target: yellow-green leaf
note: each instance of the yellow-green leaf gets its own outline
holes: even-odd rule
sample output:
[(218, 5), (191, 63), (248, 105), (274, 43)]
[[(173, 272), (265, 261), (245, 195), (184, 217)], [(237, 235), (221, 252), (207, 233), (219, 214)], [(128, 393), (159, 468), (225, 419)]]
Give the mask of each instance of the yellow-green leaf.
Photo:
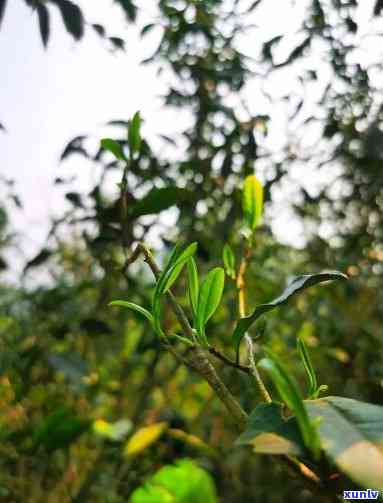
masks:
[(243, 190), (242, 201), (242, 205), (244, 216), (245, 221), (249, 228), (254, 231), (260, 222), (262, 216), (263, 210), (263, 189), (262, 185), (255, 175), (249, 175), (245, 180)]
[(136, 456), (140, 454), (145, 450), (156, 442), (162, 435), (168, 427), (168, 423), (164, 422), (159, 422), (146, 427), (141, 428), (135, 432), (126, 444), (124, 451), (124, 455), (128, 457), (132, 457)]
[(222, 255), (225, 271), (228, 276), (233, 279), (235, 279), (236, 275), (235, 266), (235, 256), (233, 251), (229, 244), (225, 244), (224, 248), (223, 249), (223, 255)]

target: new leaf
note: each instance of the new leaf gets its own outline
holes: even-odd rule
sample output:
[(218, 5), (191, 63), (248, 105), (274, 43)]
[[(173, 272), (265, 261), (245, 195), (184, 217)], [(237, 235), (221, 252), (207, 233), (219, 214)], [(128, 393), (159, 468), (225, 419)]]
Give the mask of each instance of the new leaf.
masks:
[(218, 307), (221, 300), (224, 287), (225, 275), (224, 270), (220, 266), (210, 271), (207, 275), (201, 286), (198, 299), (197, 318), (197, 330), (203, 342), (207, 344), (205, 333), (205, 326)]
[(263, 211), (263, 189), (262, 185), (255, 175), (251, 175), (245, 178), (242, 199), (242, 205), (245, 222), (253, 232), (260, 222)]

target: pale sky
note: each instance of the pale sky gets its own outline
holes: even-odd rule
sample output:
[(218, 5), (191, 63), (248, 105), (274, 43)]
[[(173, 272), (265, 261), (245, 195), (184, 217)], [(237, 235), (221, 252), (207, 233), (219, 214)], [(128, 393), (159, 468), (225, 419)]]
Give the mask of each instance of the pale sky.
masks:
[[(140, 61), (151, 55), (159, 40), (160, 28), (142, 41), (138, 38), (139, 28), (154, 19), (156, 1), (146, 0), (138, 27), (127, 26), (121, 10), (109, 0), (81, 1), (87, 21), (106, 25), (108, 33), (126, 39), (126, 52), (111, 52), (104, 41), (89, 28), (83, 40), (78, 44), (65, 32), (58, 14), (54, 17), (48, 49), (43, 49), (38, 30), (36, 18), (21, 0), (12, 0), (8, 2), (0, 34), (0, 59), (2, 68), (0, 102), (0, 120), (7, 128), (7, 134), (0, 134), (0, 173), (16, 181), (16, 190), (24, 204), (24, 209), (13, 211), (13, 223), (24, 238), (20, 242), (25, 256), (31, 257), (41, 247), (46, 235), (50, 216), (61, 214), (66, 205), (62, 191), (52, 185), (57, 176), (65, 177), (76, 172), (80, 189), (86, 187), (91, 176), (91, 167), (78, 158), (59, 166), (58, 159), (67, 141), (80, 134), (90, 134), (97, 141), (111, 131), (102, 127), (110, 119), (128, 119), (138, 109), (145, 120), (143, 134), (151, 140), (159, 133), (171, 135), (184, 129), (190, 119), (187, 112), (180, 116), (180, 111), (164, 110), (159, 95), (164, 94), (168, 83), (167, 76), (159, 78), (154, 66), (139, 66)], [(254, 22), (259, 26), (257, 34), (266, 40), (278, 34), (294, 31), (299, 25), (306, 1), (298, 2), (293, 10), (289, 1), (264, 0), (265, 8), (258, 10)], [(280, 107), (275, 111), (266, 147), (278, 150), (286, 138), (286, 108)], [(243, 92), (253, 113), (264, 113), (258, 84), (251, 80)], [(299, 243), (299, 223), (289, 225), (286, 234), (286, 222), (275, 223), (275, 229), (283, 241)], [(280, 94), (294, 84), (293, 75), (287, 74), (283, 80), (272, 83), (270, 88)], [(256, 36), (251, 33), (241, 38), (241, 50), (251, 56)], [(373, 2), (366, 0), (359, 16), (366, 18)], [(21, 257), (14, 257), (17, 263)], [(285, 196), (289, 194), (287, 186)]]

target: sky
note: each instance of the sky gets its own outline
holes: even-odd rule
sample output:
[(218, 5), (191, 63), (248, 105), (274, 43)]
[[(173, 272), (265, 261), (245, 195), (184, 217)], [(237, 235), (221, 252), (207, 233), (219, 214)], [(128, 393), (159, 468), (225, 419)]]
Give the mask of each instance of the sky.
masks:
[[(155, 66), (142, 66), (139, 62), (151, 55), (159, 39), (160, 31), (155, 31), (143, 40), (138, 37), (140, 27), (153, 20), (155, 12), (155, 0), (145, 0), (138, 27), (128, 26), (120, 9), (109, 0), (79, 1), (88, 22), (102, 22), (110, 34), (126, 39), (126, 51), (113, 51), (89, 28), (81, 43), (76, 43), (65, 31), (58, 13), (54, 17), (48, 49), (44, 50), (39, 35), (36, 18), (22, 0), (13, 0), (8, 2), (0, 34), (0, 60), (2, 64), (0, 103), (0, 122), (8, 129), (5, 134), (0, 134), (0, 174), (15, 180), (15, 191), (21, 198), (23, 209), (12, 211), (12, 225), (19, 234), (20, 255), (13, 257), (15, 263), (21, 263), (35, 254), (45, 241), (51, 216), (60, 215), (67, 206), (62, 191), (53, 185), (53, 179), (76, 174), (79, 189), (87, 187), (92, 176), (90, 166), (78, 158), (59, 165), (59, 158), (67, 141), (80, 134), (90, 134), (96, 143), (109, 132), (104, 126), (110, 119), (129, 119), (138, 109), (145, 120), (143, 135), (151, 139), (158, 133), (171, 135), (184, 129), (189, 120), (188, 114), (163, 108), (160, 96), (167, 90), (167, 77), (158, 79)], [(293, 10), (290, 3), (277, 0), (268, 0), (266, 7), (256, 17), (257, 35), (267, 39), (280, 33), (293, 32), (299, 25), (306, 1), (298, 2)], [(286, 213), (274, 222), (275, 229), (282, 241), (299, 244), (302, 228)], [(276, 112), (267, 144), (277, 150), (285, 135), (286, 110), (280, 106)], [(249, 81), (244, 92), (249, 104), (253, 103), (257, 113), (262, 113), (260, 89), (254, 81)], [(254, 33), (241, 37), (242, 50), (250, 55), (254, 46)], [(294, 85), (287, 74), (282, 86), (280, 80), (269, 85), (276, 94), (285, 92), (286, 86)], [(289, 187), (286, 186), (280, 200), (289, 198)], [(306, 177), (312, 185), (312, 179), (306, 169)], [(371, 5), (370, 0), (366, 0), (364, 6)], [(302, 173), (296, 176), (302, 180)], [(289, 224), (286, 232), (286, 218)]]
[(110, 0), (98, 0), (91, 10), (84, 8), (87, 20), (91, 22), (103, 21), (111, 34), (127, 39), (127, 52), (111, 51), (104, 41), (89, 29), (81, 43), (75, 43), (65, 31), (58, 15), (54, 17), (51, 37), (47, 51), (43, 49), (38, 30), (36, 18), (21, 0), (15, 0), (8, 3), (0, 35), (0, 59), (2, 66), (0, 105), (0, 121), (7, 129), (6, 134), (0, 134), (0, 175), (15, 179), (15, 192), (20, 195), (24, 210), (11, 212), (13, 223), (22, 235), (22, 250), (28, 256), (32, 256), (45, 240), (51, 215), (60, 215), (67, 203), (52, 182), (56, 177), (76, 173), (79, 186), (86, 186), (91, 175), (89, 166), (84, 167), (79, 160), (59, 165), (59, 157), (67, 142), (79, 134), (92, 134), (97, 140), (105, 135), (104, 125), (109, 120), (118, 118), (127, 119), (140, 109), (143, 116), (152, 118), (146, 124), (144, 133), (151, 135), (158, 124), (174, 123), (174, 118), (169, 110), (164, 114), (159, 96), (166, 89), (157, 81), (155, 68), (139, 66), (140, 61), (151, 54), (155, 40), (147, 44), (139, 42), (137, 31), (134, 27), (127, 27), (122, 13), (118, 7), (112, 8)]

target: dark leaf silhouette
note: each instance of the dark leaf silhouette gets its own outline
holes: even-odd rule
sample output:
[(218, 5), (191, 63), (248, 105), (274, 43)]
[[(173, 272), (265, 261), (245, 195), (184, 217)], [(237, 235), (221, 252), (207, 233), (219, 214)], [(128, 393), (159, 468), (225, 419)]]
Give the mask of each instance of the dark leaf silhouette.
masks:
[(140, 35), (143, 36), (144, 36), (149, 33), (152, 29), (156, 27), (156, 24), (153, 23), (145, 25), (141, 31)]
[(115, 49), (124, 50), (125, 50), (125, 42), (122, 38), (116, 37), (109, 37), (109, 41), (111, 42)]
[(75, 40), (79, 40), (83, 37), (84, 31), (84, 21), (82, 12), (80, 8), (75, 4), (69, 0), (51, 0), (59, 9), (61, 13), (62, 18), (67, 31), (73, 36)]
[(98, 24), (91, 24), (92, 27), (96, 32), (99, 36), (104, 37), (105, 35), (105, 29), (102, 25)]
[(49, 39), (50, 33), (50, 17), (49, 12), (46, 6), (43, 4), (38, 3), (36, 6), (37, 14), (38, 16), (40, 33), (41, 37), (44, 47), (46, 47)]
[(7, 1), (8, 0), (0, 0), (0, 26), (4, 15), (4, 14)]
[(164, 188), (153, 188), (150, 192), (134, 205), (132, 215), (135, 218), (144, 215), (156, 214), (188, 199), (190, 199), (191, 195), (187, 190), (175, 187), (166, 187)]
[(260, 4), (263, 1), (261, 0), (255, 0), (250, 6), (247, 11), (250, 13), (251, 12), (257, 8)]
[(52, 251), (48, 249), (45, 248), (39, 252), (34, 258), (27, 262), (24, 268), (24, 272), (31, 268), (39, 266), (45, 262), (51, 257), (52, 253)]
[(373, 12), (374, 16), (378, 16), (382, 13), (383, 7), (383, 0), (377, 0), (374, 6), (374, 10)]
[(94, 318), (85, 318), (81, 323), (81, 329), (87, 332), (92, 335), (93, 334), (106, 334), (111, 333), (111, 329), (108, 324), (101, 320)]
[(7, 262), (3, 259), (5, 258), (0, 257), (0, 270), (5, 270), (7, 267)]
[(264, 59), (273, 62), (272, 51), (273, 46), (279, 42), (283, 37), (283, 35), (278, 35), (263, 44), (262, 53)]
[(87, 137), (82, 135), (74, 138), (69, 142), (62, 153), (60, 157), (60, 161), (62, 161), (71, 155), (76, 153), (84, 156), (85, 157), (89, 157), (88, 154), (84, 148), (82, 144), (83, 142)]
[(73, 206), (80, 208), (84, 208), (80, 194), (76, 192), (67, 192), (69, 193), (65, 194), (65, 198), (73, 204)]
[(121, 7), (124, 11), (128, 20), (133, 22), (136, 20), (137, 12), (137, 7), (133, 4), (131, 0), (115, 0)]
[(311, 36), (308, 36), (303, 42), (294, 49), (286, 60), (282, 63), (275, 65), (275, 68), (279, 68), (283, 67), (292, 63), (303, 55), (305, 49), (310, 46), (311, 42)]

